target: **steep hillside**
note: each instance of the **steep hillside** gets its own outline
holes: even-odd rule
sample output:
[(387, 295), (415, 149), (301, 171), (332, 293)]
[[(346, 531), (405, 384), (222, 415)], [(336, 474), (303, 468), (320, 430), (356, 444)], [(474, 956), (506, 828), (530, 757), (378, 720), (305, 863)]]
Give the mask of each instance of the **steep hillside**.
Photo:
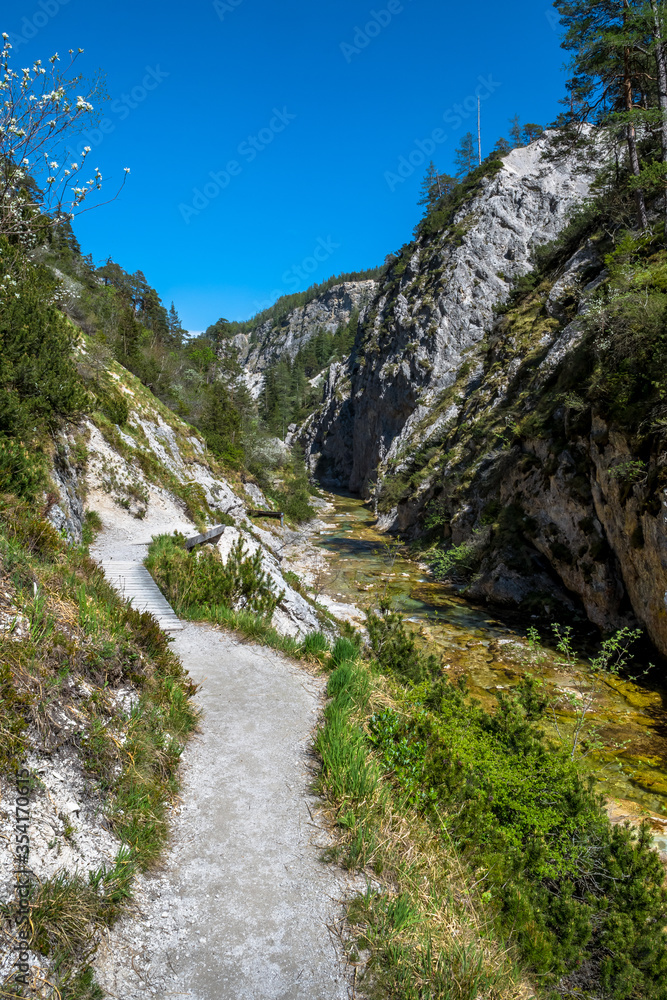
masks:
[[(108, 554), (120, 559), (125, 549), (127, 559), (138, 541), (148, 542), (153, 535), (178, 531), (187, 536), (221, 522), (227, 526), (218, 546), (224, 559), (232, 543), (242, 537), (248, 552), (260, 551), (263, 567), (283, 596), (274, 614), (274, 625), (285, 634), (298, 635), (320, 626), (316, 611), (283, 574), (292, 569), (286, 551), (297, 536), (289, 527), (281, 528), (277, 522), (249, 521), (249, 508), (271, 509), (271, 505), (256, 485), (245, 485), (238, 474), (231, 476), (217, 461), (198, 432), (161, 403), (136, 377), (116, 363), (108, 361), (98, 392), (106, 401), (105, 412), (98, 409), (60, 433), (53, 459), (52, 478), (57, 491), (51, 495), (48, 519), (73, 540), (80, 540), (87, 507), (99, 514), (106, 529)], [(81, 350), (80, 370), (90, 379), (89, 369), (94, 363), (94, 343), (87, 339)]]
[[(433, 556), (436, 572), (453, 580), (470, 595), (550, 615), (581, 601), (590, 619), (605, 630), (639, 620), (661, 652), (667, 653), (667, 552), (661, 494), (664, 451), (659, 411), (647, 404), (640, 416), (609, 401), (627, 390), (622, 382), (595, 394), (590, 391), (592, 374), (607, 349), (606, 378), (612, 357), (627, 361), (629, 346), (601, 342), (609, 280), (603, 258), (614, 248), (603, 220), (591, 209), (568, 227), (551, 251), (540, 254), (538, 247), (562, 233), (572, 208), (586, 196), (591, 178), (583, 176), (572, 161), (544, 161), (546, 137), (477, 172), (471, 179), (469, 194), (438, 233), (424, 228), (386, 275), (368, 311), (349, 362), (331, 366), (321, 408), (304, 426), (303, 437), (311, 467), (319, 476), (375, 499), (384, 526), (437, 546)], [(659, 248), (645, 238), (644, 257)], [(616, 283), (610, 294), (620, 296), (629, 290)], [(661, 257), (648, 261), (656, 273), (662, 265)], [(648, 381), (643, 391), (647, 402), (654, 391)]]
[(308, 303), (296, 307), (278, 318), (270, 317), (262, 322), (250, 333), (237, 333), (232, 341), (238, 352), (239, 361), (249, 376), (249, 385), (253, 394), (258, 395), (263, 384), (262, 374), (280, 359), (293, 359), (301, 349), (319, 333), (325, 331), (332, 334), (349, 323), (353, 314), (362, 312), (375, 295), (378, 285), (375, 280), (346, 281), (329, 288)]

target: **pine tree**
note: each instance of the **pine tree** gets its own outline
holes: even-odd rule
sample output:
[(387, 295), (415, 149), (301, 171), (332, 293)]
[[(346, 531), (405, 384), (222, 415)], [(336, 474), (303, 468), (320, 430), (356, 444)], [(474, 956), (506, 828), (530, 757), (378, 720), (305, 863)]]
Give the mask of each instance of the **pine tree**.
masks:
[(118, 327), (118, 338), (117, 355), (122, 364), (129, 366), (136, 357), (138, 353), (141, 335), (141, 326), (135, 316), (132, 308), (125, 308), (122, 313)]
[(109, 257), (104, 266), (97, 269), (97, 275), (103, 279), (105, 286), (111, 286), (117, 289), (124, 295), (130, 297), (131, 281), (129, 275), (125, 272), (121, 266), (117, 264)]
[(440, 185), (438, 172), (433, 161), (431, 161), (428, 167), (420, 186), (420, 197), (417, 204), (425, 206), (427, 212), (432, 210), (437, 203), (442, 194)]
[(162, 303), (158, 293), (148, 285), (144, 293), (140, 318), (146, 327), (152, 331), (153, 335), (152, 341), (153, 345), (158, 341), (163, 343), (169, 341), (168, 314)]
[(580, 122), (590, 121), (615, 126), (621, 122), (624, 133), (630, 171), (635, 179), (633, 186), (640, 228), (645, 229), (648, 224), (644, 193), (640, 184), (641, 168), (635, 122), (642, 119), (642, 111), (648, 104), (645, 50), (642, 44), (646, 39), (646, 5), (623, 0), (605, 0), (601, 3), (590, 0), (555, 0), (554, 5), (561, 16), (561, 24), (567, 29), (561, 46), (572, 53), (570, 68), (572, 75), (568, 85), (570, 111), (565, 120)]
[(455, 178), (447, 174), (440, 174), (432, 160), (421, 183), (420, 190), (421, 196), (417, 204), (425, 206), (426, 213), (433, 211), (440, 199), (450, 194), (457, 182)]
[(522, 132), (519, 115), (515, 115), (509, 119), (510, 123), (509, 134), (513, 149), (523, 145), (522, 138)]
[(544, 130), (541, 125), (533, 123), (527, 123), (523, 126), (522, 135), (523, 145), (527, 145), (536, 140), (539, 136), (543, 134)]
[(198, 424), (208, 445), (215, 454), (233, 466), (239, 466), (243, 460), (243, 451), (241, 438), (242, 430), (241, 416), (226, 385), (221, 381), (217, 380), (206, 389), (203, 413)]
[(475, 140), (472, 132), (467, 132), (462, 138), (458, 148), (455, 153), (455, 163), (457, 167), (457, 177), (462, 178), (466, 176), (476, 168), (477, 164), (477, 159), (475, 147)]
[(173, 346), (178, 347), (182, 346), (185, 333), (173, 301), (168, 313), (167, 322), (168, 332), (169, 338)]
[(130, 292), (133, 306), (135, 313), (139, 313), (144, 310), (145, 302), (145, 298), (149, 288), (148, 283), (142, 271), (139, 270), (130, 276)]
[(653, 171), (663, 191), (665, 224), (665, 232), (667, 240), (667, 59), (665, 48), (667, 41), (667, 32), (665, 24), (665, 4), (660, 0), (650, 0), (645, 10), (645, 33), (648, 41), (643, 51), (653, 55), (655, 61), (656, 77), (656, 102), (660, 110), (660, 118), (659, 129), (662, 159), (661, 165), (654, 165)]
[(227, 339), (232, 335), (231, 326), (233, 325), (226, 318), (222, 317), (218, 321), (207, 328), (206, 332), (206, 336), (218, 347)]
[(499, 158), (508, 154), (513, 149), (511, 144), (505, 137), (500, 137), (496, 142), (494, 147), (491, 152), (491, 158)]

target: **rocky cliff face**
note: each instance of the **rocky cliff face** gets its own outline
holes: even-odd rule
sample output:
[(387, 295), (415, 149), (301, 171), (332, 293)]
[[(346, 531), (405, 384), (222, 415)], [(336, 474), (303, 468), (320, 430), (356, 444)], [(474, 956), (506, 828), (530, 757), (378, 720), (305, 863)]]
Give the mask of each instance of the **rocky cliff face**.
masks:
[[(352, 490), (368, 494), (382, 464), (398, 454), (413, 432), (432, 412), (442, 391), (453, 384), (466, 352), (480, 342), (493, 322), (493, 308), (506, 299), (513, 281), (530, 270), (533, 245), (553, 239), (564, 225), (569, 210), (586, 196), (590, 180), (566, 164), (544, 163), (542, 158), (547, 142), (546, 138), (511, 153), (495, 175), (481, 179), (478, 192), (465, 203), (442, 234), (413, 242), (379, 286), (365, 322), (348, 388), (337, 374), (334, 393), (349, 401), (333, 435), (330, 398), (323, 424), (313, 423), (308, 438), (308, 451), (313, 461), (333, 459), (332, 474)], [(345, 433), (344, 448), (335, 438)]]
[(332, 333), (348, 323), (353, 312), (361, 312), (377, 292), (377, 282), (370, 280), (344, 282), (333, 286), (312, 301), (291, 311), (277, 321), (272, 318), (264, 322), (251, 335), (239, 334), (232, 341), (238, 350), (240, 362), (249, 374), (260, 373), (281, 357), (292, 357), (321, 329)]
[(582, 603), (590, 619), (605, 630), (640, 621), (659, 650), (667, 655), (667, 539), (662, 482), (667, 456), (655, 441), (636, 475), (634, 435), (596, 412), (577, 396), (577, 369), (586, 313), (595, 306), (595, 291), (605, 274), (595, 241), (570, 247), (553, 274), (542, 279), (498, 320), (513, 281), (530, 273), (532, 248), (559, 235), (570, 209), (587, 195), (590, 179), (570, 164), (543, 160), (546, 138), (509, 154), (495, 175), (485, 177), (443, 230), (412, 242), (383, 280), (367, 310), (350, 363), (331, 367), (321, 409), (306, 422), (302, 433), (311, 467), (323, 478), (375, 499), (383, 526), (414, 537), (428, 530), (442, 539), (450, 562), (470, 596), (557, 615)]

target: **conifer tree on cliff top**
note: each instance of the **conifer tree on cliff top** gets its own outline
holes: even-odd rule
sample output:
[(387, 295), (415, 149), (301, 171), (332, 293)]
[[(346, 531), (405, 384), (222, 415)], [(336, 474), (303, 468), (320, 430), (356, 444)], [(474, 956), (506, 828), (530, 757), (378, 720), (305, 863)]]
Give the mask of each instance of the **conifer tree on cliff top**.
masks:
[[(555, 5), (565, 32), (562, 45), (571, 55), (566, 104), (569, 110), (560, 120), (567, 122), (588, 122), (606, 127), (622, 137), (626, 148), (630, 190), (634, 193), (638, 226), (647, 229), (646, 194), (664, 190), (667, 177), (667, 65), (665, 55), (665, 3), (661, 0), (605, 0), (601, 3), (590, 0), (556, 0)], [(660, 156), (651, 162), (643, 162), (639, 140), (651, 137), (659, 140)]]

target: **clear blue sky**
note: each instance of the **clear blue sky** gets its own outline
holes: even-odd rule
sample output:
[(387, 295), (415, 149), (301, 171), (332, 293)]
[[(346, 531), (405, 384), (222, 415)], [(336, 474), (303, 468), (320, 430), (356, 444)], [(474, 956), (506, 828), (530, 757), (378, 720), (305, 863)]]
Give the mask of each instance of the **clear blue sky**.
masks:
[[(83, 216), (74, 225), (83, 247), (100, 263), (109, 255), (131, 272), (140, 267), (168, 305), (173, 299), (187, 329), (201, 330), (222, 315), (230, 319), (246, 319), (280, 293), (297, 290), (332, 274), (374, 266), (409, 238), (420, 211), (416, 204), (423, 169), (419, 141), (428, 152), (433, 130), (442, 129), (433, 157), (440, 170), (452, 171), (454, 147), (475, 116), (463, 122), (454, 105), (472, 106), (477, 87), (482, 95), (483, 152), (488, 152), (512, 115), (543, 124), (555, 118), (563, 88), (563, 56), (549, 0), (515, 0), (510, 6), (490, 0), (457, 4), (443, 0), (218, 0), (94, 0), (4, 0), (0, 29), (30, 39), (15, 45), (19, 65), (71, 48), (84, 48), (80, 66), (85, 73), (105, 69), (110, 100), (105, 106), (106, 130), (86, 140), (94, 148), (91, 165), (100, 167), (111, 191), (127, 165), (132, 172), (119, 201)], [(395, 179), (402, 157), (404, 175), (411, 156), (415, 171), (400, 182)]]

